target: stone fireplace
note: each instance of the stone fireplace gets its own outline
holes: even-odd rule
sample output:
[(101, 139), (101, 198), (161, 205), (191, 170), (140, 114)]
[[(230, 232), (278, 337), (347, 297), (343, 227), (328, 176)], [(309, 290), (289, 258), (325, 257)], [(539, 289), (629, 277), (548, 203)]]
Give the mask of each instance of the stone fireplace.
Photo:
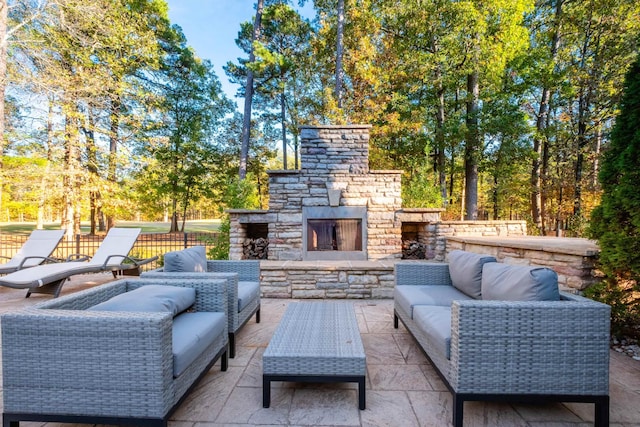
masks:
[(299, 261), (306, 260), (376, 260), (401, 258), (401, 225), (396, 214), (401, 208), (401, 171), (369, 171), (369, 125), (347, 125), (343, 126), (309, 126), (300, 128), (301, 144), (301, 170), (269, 170), (269, 208), (265, 211), (231, 210), (230, 259), (245, 259), (246, 255), (243, 249), (248, 239), (266, 236), (255, 236), (257, 230), (266, 235), (268, 242), (268, 252), (267, 259)]

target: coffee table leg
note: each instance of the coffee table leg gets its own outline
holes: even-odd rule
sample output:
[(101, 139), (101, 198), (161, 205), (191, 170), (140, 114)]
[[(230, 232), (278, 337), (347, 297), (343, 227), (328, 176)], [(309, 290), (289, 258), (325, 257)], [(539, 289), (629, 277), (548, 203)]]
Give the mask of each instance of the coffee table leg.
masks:
[(364, 376), (358, 380), (359, 405), (359, 409), (361, 410), (365, 410), (365, 404), (366, 400), (365, 391), (365, 378)]
[(270, 382), (271, 382), (267, 377), (263, 375), (263, 407), (265, 408), (269, 408), (270, 404)]

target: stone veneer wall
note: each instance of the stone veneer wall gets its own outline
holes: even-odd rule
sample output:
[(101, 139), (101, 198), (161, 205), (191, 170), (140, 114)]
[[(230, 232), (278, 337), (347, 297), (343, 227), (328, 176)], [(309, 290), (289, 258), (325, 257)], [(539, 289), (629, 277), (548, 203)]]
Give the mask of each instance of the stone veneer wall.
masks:
[(300, 298), (337, 299), (356, 298), (360, 299), (381, 298), (393, 298), (394, 280), (394, 262), (376, 262), (372, 261), (362, 262), (336, 262), (319, 264), (315, 262), (293, 262), (261, 261), (261, 291), (264, 298)]
[(496, 220), (494, 221), (442, 221), (428, 224), (425, 226), (426, 238), (429, 249), (434, 251), (436, 261), (444, 261), (446, 257), (446, 253), (451, 250), (447, 241), (448, 237), (464, 236), (485, 237), (527, 236), (527, 228), (526, 221), (507, 221)]
[(301, 171), (269, 171), (269, 212), (274, 218), (269, 223), (269, 260), (303, 260), (303, 207), (329, 207), (329, 190), (340, 191), (339, 206), (367, 208), (367, 253), (370, 260), (399, 258), (401, 254), (401, 231), (395, 213), (401, 206), (401, 171), (370, 171), (368, 164), (369, 125), (351, 125), (343, 126), (301, 127)]

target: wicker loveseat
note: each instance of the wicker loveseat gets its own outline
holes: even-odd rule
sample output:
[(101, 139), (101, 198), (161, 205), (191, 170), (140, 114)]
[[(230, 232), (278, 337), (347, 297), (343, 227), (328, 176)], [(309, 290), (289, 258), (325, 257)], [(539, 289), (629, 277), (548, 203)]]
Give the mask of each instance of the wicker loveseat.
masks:
[(255, 313), (256, 323), (260, 323), (260, 262), (256, 260), (207, 260), (204, 246), (195, 246), (184, 250), (169, 252), (164, 255), (164, 267), (142, 273), (141, 278), (200, 279), (204, 278), (215, 280), (223, 279), (227, 281), (229, 345), (229, 357), (235, 358), (235, 337), (238, 332), (250, 319)]
[[(183, 280), (179, 282), (156, 279), (121, 280), (40, 304), (22, 311), (2, 315), (2, 342), (4, 426), (18, 427), (20, 421), (57, 421), (61, 422), (165, 427), (171, 414), (201, 377), (220, 359), (222, 371), (227, 369), (228, 338), (226, 316), (227, 298), (225, 281)], [(158, 301), (169, 308), (168, 312), (138, 307), (139, 302), (132, 298), (116, 307), (104, 305), (153, 288), (168, 291), (187, 292), (192, 299), (178, 308), (164, 295)], [(150, 299), (145, 296), (143, 306)]]
[(431, 361), (453, 396), (453, 426), (463, 426), (463, 405), (465, 401), (572, 402), (595, 402), (595, 426), (608, 426), (609, 413), (609, 340), (610, 306), (557, 290), (557, 275), (550, 269), (507, 265), (495, 262), (495, 258), (461, 251), (451, 251), (448, 264), (409, 261), (397, 263), (395, 267), (394, 327), (398, 328), (398, 319), (402, 322)]

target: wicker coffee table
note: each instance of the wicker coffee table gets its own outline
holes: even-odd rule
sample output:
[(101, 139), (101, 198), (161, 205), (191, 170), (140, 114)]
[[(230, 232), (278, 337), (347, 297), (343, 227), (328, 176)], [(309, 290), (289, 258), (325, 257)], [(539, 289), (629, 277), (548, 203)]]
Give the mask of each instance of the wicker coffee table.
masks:
[(263, 356), (263, 406), (267, 409), (270, 405), (270, 391), (271, 381), (313, 382), (358, 382), (359, 408), (365, 410), (365, 386), (366, 360), (354, 309), (352, 304), (339, 302), (299, 302), (290, 303)]

